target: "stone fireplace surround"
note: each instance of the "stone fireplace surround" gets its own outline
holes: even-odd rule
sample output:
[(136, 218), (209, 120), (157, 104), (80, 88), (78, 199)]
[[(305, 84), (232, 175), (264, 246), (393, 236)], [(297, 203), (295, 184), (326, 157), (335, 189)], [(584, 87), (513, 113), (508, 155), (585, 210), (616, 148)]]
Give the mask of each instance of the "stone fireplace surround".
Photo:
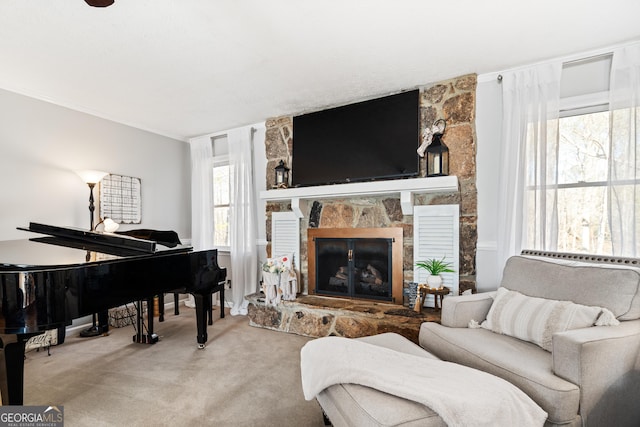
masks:
[[(413, 281), (413, 218), (410, 207), (418, 205), (458, 204), (460, 208), (460, 256), (459, 260), (460, 292), (469, 289), (475, 289), (475, 260), (477, 237), (477, 193), (475, 185), (475, 101), (476, 75), (466, 75), (420, 88), (420, 129), (428, 127), (437, 119), (444, 118), (448, 124), (443, 140), (450, 150), (450, 177), (425, 178), (424, 162), (421, 163), (421, 177), (408, 179), (357, 184), (272, 190), (267, 191), (260, 195), (266, 202), (266, 212), (267, 252), (270, 257), (271, 227), (271, 212), (295, 211), (300, 220), (300, 258), (299, 266), (302, 289), (306, 294), (309, 285), (307, 235), (309, 229), (336, 228), (376, 228), (395, 227), (403, 229), (403, 282)], [(270, 119), (266, 121), (265, 148), (267, 160), (266, 176), (267, 188), (272, 188), (274, 178), (273, 169), (282, 159), (287, 165), (291, 165), (293, 145), (292, 117), (287, 116)], [(354, 187), (363, 186), (364, 190), (350, 191)]]
[[(422, 313), (394, 304), (307, 295), (309, 278), (307, 241), (308, 230), (330, 228), (375, 228), (396, 227), (403, 230), (403, 282), (413, 282), (413, 223), (412, 206), (458, 204), (460, 208), (460, 224), (459, 293), (469, 289), (475, 292), (475, 262), (477, 238), (477, 216), (475, 106), (476, 74), (471, 74), (420, 87), (420, 123), (421, 131), (430, 126), (438, 119), (446, 119), (447, 127), (443, 140), (450, 150), (450, 177), (425, 178), (424, 160), (421, 164), (420, 177), (411, 179), (365, 183), (363, 191), (350, 191), (361, 184), (344, 184), (339, 187), (329, 186), (317, 187), (307, 194), (298, 194), (302, 189), (285, 189), (268, 191), (261, 196), (266, 202), (267, 255), (271, 257), (271, 213), (293, 211), (300, 220), (300, 275), (303, 292), (295, 301), (286, 301), (275, 307), (266, 306), (260, 293), (248, 296), (250, 325), (313, 337), (333, 335), (355, 337), (387, 332), (397, 332), (416, 342), (420, 324), (425, 321), (439, 321), (439, 313), (430, 308), (424, 308)], [(265, 149), (267, 160), (266, 176), (267, 188), (274, 186), (274, 167), (282, 160), (291, 167), (293, 143), (292, 116), (271, 118), (266, 122)]]

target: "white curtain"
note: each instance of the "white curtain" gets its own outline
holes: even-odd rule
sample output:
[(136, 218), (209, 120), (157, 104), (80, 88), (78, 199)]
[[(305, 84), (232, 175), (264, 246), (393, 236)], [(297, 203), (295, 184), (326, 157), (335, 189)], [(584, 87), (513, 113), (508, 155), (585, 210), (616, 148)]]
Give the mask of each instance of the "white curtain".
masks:
[(195, 250), (203, 250), (213, 248), (214, 224), (212, 205), (213, 183), (213, 153), (212, 142), (209, 137), (198, 137), (190, 140), (191, 166), (191, 172), (192, 176), (191, 183), (192, 215), (191, 227), (192, 229), (192, 245)]
[(231, 310), (232, 315), (246, 315), (248, 302), (243, 298), (247, 295), (256, 292), (258, 284), (257, 269), (257, 217), (253, 176), (252, 135), (251, 126), (233, 130), (228, 133), (230, 174), (232, 199), (230, 205), (230, 251), (233, 306)]
[[(213, 236), (214, 222), (212, 209), (213, 175), (212, 163), (213, 161), (213, 153), (212, 142), (209, 137), (198, 137), (190, 140), (191, 170), (191, 196), (192, 202), (191, 241), (194, 250), (203, 250), (213, 248)], [(195, 303), (193, 295), (189, 294), (189, 300), (184, 304), (188, 307), (195, 308)]]
[(640, 43), (616, 49), (613, 53), (610, 84), (610, 129), (611, 143), (609, 156), (608, 197), (608, 213), (613, 255), (636, 257), (640, 254), (638, 234), (638, 201), (640, 201), (639, 188), (636, 181), (639, 177), (640, 157), (640, 136), (637, 131), (640, 126), (640, 58)]
[(555, 250), (557, 242), (557, 211), (556, 192), (557, 178), (559, 93), (562, 62), (534, 66), (529, 68), (505, 73), (502, 79), (503, 109), (500, 169), (498, 195), (498, 228), (497, 257), (499, 272), (503, 267), (508, 257), (519, 253), (526, 246), (532, 249)]

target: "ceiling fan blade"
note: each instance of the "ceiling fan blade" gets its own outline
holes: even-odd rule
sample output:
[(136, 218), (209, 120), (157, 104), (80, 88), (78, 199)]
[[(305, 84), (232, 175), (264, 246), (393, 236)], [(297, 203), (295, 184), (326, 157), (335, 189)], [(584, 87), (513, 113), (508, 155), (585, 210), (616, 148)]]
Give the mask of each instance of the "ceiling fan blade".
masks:
[(115, 0), (85, 0), (85, 2), (89, 5), (93, 7), (107, 7), (113, 4)]

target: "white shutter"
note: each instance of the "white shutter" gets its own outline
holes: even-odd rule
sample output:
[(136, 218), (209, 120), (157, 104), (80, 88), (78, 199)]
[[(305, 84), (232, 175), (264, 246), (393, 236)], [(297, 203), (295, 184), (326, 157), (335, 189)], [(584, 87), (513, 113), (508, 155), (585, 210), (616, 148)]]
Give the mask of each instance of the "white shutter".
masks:
[[(414, 206), (414, 282), (425, 283), (428, 275), (427, 270), (415, 268), (415, 262), (433, 258), (440, 259), (444, 257), (446, 261), (452, 264), (454, 273), (442, 273), (443, 285), (451, 289), (452, 295), (458, 295), (459, 291), (459, 205), (431, 205), (427, 206)], [(433, 295), (428, 295), (429, 306), (433, 306)]]
[(294, 268), (299, 271), (300, 267), (300, 239), (299, 218), (292, 212), (274, 212), (272, 215), (272, 228), (271, 241), (272, 245), (271, 252), (272, 257), (288, 254), (293, 254), (293, 258)]

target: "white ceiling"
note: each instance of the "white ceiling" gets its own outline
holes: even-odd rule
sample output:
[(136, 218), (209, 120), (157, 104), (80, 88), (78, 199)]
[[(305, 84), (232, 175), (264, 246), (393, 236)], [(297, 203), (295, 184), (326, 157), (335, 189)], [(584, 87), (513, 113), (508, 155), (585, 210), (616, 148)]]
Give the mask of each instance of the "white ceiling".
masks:
[(346, 0), (118, 0), (109, 8), (91, 8), (82, 0), (1, 0), (0, 5), (0, 87), (181, 140), (257, 122), (270, 117), (304, 112), (388, 94), (469, 73), (488, 73), (640, 39), (640, 0), (540, 0), (523, 3), (510, 0)]

